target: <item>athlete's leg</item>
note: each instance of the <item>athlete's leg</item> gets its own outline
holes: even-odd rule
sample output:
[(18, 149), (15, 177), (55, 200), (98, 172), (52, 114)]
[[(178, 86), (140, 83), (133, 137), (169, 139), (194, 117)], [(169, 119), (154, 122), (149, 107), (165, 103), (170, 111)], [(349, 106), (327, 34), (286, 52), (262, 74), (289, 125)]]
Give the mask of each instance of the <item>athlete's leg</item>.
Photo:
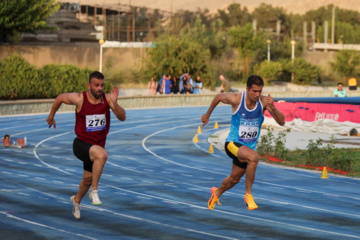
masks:
[(108, 155), (107, 151), (103, 148), (99, 146), (95, 145), (94, 145), (90, 148), (89, 152), (90, 156), (90, 160), (93, 162), (92, 175), (92, 180), (91, 191), (93, 190), (97, 190), (98, 188), (98, 183), (100, 179), (103, 169), (108, 157)]
[(83, 172), (83, 177), (79, 185), (79, 189), (76, 195), (75, 196), (75, 202), (79, 204), (81, 204), (80, 203), (82, 199), (88, 191), (92, 183), (92, 173), (85, 170)]
[(223, 181), (221, 185), (215, 192), (215, 196), (219, 198), (224, 192), (230, 189), (238, 183), (243, 175), (245, 174), (246, 170), (246, 169), (241, 168), (233, 164), (232, 166), (232, 170), (229, 176), (226, 177)]
[(251, 190), (255, 179), (255, 175), (257, 167), (259, 161), (259, 157), (258, 153), (251, 149), (245, 146), (241, 146), (238, 151), (238, 155), (237, 155), (240, 162), (245, 162), (247, 163), (246, 174), (246, 186), (245, 193), (252, 195)]

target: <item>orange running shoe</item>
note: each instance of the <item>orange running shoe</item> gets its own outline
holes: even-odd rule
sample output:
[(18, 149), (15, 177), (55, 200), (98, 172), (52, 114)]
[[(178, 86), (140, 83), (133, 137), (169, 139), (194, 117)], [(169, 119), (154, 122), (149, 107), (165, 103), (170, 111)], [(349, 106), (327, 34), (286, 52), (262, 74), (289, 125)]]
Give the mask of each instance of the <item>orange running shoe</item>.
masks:
[(208, 202), (208, 208), (211, 210), (213, 210), (217, 202), (220, 206), (221, 205), (219, 201), (219, 198), (215, 196), (215, 192), (217, 189), (216, 187), (212, 187), (211, 190), (211, 196)]
[(244, 202), (246, 203), (248, 211), (249, 210), (253, 210), (258, 209), (258, 207), (254, 201), (252, 195), (250, 194), (245, 194)]

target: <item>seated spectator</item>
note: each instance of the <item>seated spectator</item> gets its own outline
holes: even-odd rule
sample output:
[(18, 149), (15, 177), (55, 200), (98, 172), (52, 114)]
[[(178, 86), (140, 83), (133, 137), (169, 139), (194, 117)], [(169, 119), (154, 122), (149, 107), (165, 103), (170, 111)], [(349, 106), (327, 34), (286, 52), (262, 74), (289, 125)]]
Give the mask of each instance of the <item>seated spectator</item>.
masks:
[(184, 94), (185, 93), (185, 89), (187, 85), (188, 81), (188, 80), (187, 76), (183, 76), (180, 81), (179, 85), (179, 89), (180, 93)]
[(151, 77), (150, 81), (148, 83), (149, 94), (152, 95), (156, 95), (158, 86), (158, 84), (159, 83), (155, 82), (154, 77)]
[(184, 89), (184, 94), (192, 94), (193, 92), (191, 88), (191, 85), (189, 84), (185, 86)]
[(346, 96), (346, 92), (343, 88), (343, 84), (342, 83), (338, 83), (338, 88), (334, 90), (333, 94), (335, 98), (336, 97), (346, 97), (347, 95)]
[(220, 85), (219, 93), (225, 92), (229, 92), (231, 91), (231, 87), (229, 81), (226, 79), (225, 78), (223, 75), (220, 75), (219, 78), (221, 82), (221, 87)]
[(175, 94), (179, 93), (179, 85), (176, 77), (174, 75), (171, 82), (171, 93)]
[(191, 78), (191, 75), (189, 73), (185, 73), (180, 76), (179, 88), (179, 92), (182, 93), (184, 92), (185, 85), (186, 85), (190, 84), (192, 88), (193, 82)]
[(197, 76), (197, 77), (194, 83), (193, 88), (193, 93), (195, 94), (199, 94), (201, 93), (202, 85), (202, 81), (200, 76)]

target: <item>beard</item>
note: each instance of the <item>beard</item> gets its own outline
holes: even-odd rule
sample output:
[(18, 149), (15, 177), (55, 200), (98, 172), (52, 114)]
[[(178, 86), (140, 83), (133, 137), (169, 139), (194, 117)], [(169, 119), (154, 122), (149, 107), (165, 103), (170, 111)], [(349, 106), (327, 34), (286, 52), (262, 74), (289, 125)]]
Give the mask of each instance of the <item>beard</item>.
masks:
[(90, 90), (90, 94), (96, 99), (100, 99), (102, 96), (102, 91), (100, 91), (96, 92), (95, 90), (91, 89)]

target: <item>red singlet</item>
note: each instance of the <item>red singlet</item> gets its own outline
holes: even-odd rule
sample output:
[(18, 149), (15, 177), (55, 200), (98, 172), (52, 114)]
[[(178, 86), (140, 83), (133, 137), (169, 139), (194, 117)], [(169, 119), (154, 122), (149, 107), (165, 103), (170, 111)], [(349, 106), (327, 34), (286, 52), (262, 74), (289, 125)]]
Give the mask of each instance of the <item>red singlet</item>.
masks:
[(109, 131), (110, 125), (110, 116), (109, 105), (107, 101), (104, 92), (102, 97), (103, 101), (98, 104), (93, 104), (88, 101), (86, 91), (82, 93), (84, 99), (81, 110), (79, 113), (76, 112), (75, 132), (78, 138), (83, 141), (92, 144), (98, 145), (104, 148), (105, 146), (106, 138)]

